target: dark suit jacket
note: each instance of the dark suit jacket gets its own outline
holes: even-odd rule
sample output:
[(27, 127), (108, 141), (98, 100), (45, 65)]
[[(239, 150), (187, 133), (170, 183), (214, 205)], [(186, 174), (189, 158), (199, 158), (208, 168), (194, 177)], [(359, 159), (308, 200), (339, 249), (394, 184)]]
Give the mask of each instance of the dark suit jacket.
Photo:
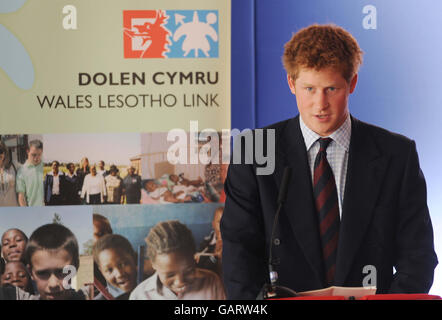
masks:
[[(437, 260), (433, 245), (433, 232), (426, 201), (426, 184), (420, 168), (414, 141), (405, 137), (365, 123), (352, 118), (352, 131), (338, 247), (334, 286), (362, 286), (364, 277), (375, 274), (364, 271), (364, 266), (375, 266), (376, 278), (377, 293), (425, 293), (430, 289)], [(254, 299), (268, 278), (268, 250), (278, 194), (284, 169), (287, 165), (293, 168), (288, 190), (288, 195), (281, 212), (276, 234), (278, 240), (274, 246), (274, 260), (279, 277), (278, 284), (288, 287), (298, 292), (323, 288), (325, 284), (317, 215), (312, 192), (312, 180), (307, 158), (307, 152), (300, 128), (299, 116), (270, 126), (266, 129), (275, 129), (276, 145), (275, 172), (270, 175), (256, 175), (257, 164), (230, 164), (225, 186), (227, 198), (221, 224), (223, 244), (223, 275), (228, 299)]]
[[(44, 185), (44, 200), (46, 205), (50, 203), (52, 196), (53, 181), (54, 177), (51, 171), (45, 176)], [(64, 179), (64, 174), (61, 172), (59, 172), (59, 183), (60, 193), (61, 197), (63, 195)]]

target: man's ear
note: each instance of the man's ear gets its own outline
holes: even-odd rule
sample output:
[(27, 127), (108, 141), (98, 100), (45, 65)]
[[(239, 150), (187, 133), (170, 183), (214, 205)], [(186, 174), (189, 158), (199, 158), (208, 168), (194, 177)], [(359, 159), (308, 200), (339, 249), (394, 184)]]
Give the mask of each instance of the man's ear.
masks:
[(30, 264), (27, 264), (26, 267), (29, 274), (32, 280), (35, 281), (34, 276), (33, 278), (32, 268)]
[(288, 73), (287, 76), (287, 81), (290, 89), (292, 93), (292, 94), (296, 94), (295, 91), (295, 81)]
[(355, 74), (350, 82), (350, 94), (354, 92), (357, 82), (358, 78), (358, 74)]

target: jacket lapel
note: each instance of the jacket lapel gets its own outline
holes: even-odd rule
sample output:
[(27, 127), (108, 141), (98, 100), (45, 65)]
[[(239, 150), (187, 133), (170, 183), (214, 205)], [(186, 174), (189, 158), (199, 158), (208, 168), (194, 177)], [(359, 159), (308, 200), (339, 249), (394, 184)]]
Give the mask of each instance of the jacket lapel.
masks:
[(352, 133), (350, 145), (347, 174), (339, 238), (335, 279), (335, 285), (344, 285), (346, 278), (353, 263), (353, 261), (367, 230), (379, 192), (384, 174), (387, 167), (387, 158), (381, 155), (370, 133), (364, 128), (362, 123), (352, 117)]
[(276, 149), (278, 153), (276, 155), (275, 178), (278, 189), (281, 184), (283, 173), (286, 166), (292, 167), (292, 172), (288, 188), (287, 198), (282, 210), (281, 214), (285, 214), (290, 222), (295, 237), (310, 265), (317, 275), (317, 280), (321, 285), (323, 276), (321, 248), (319, 235), (318, 220), (314, 206), (314, 202), (312, 192), (312, 182), (304, 140), (300, 129), (299, 120), (299, 115), (288, 122), (281, 135), (277, 141), (279, 145)]

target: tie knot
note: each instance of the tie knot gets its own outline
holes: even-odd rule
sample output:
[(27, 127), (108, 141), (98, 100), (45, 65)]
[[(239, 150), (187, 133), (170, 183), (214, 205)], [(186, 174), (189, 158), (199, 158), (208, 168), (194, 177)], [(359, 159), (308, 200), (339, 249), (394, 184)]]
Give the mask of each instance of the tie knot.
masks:
[(318, 151), (326, 151), (327, 148), (329, 144), (332, 140), (331, 138), (320, 138), (319, 140), (320, 146), (320, 150)]

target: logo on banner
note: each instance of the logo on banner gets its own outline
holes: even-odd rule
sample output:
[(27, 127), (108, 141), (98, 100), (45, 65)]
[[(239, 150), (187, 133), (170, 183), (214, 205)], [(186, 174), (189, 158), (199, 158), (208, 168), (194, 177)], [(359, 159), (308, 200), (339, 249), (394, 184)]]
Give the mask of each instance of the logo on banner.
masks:
[(218, 42), (219, 38), (218, 33), (218, 10), (130, 10), (128, 11), (123, 11), (124, 43), (124, 58), (218, 58)]

